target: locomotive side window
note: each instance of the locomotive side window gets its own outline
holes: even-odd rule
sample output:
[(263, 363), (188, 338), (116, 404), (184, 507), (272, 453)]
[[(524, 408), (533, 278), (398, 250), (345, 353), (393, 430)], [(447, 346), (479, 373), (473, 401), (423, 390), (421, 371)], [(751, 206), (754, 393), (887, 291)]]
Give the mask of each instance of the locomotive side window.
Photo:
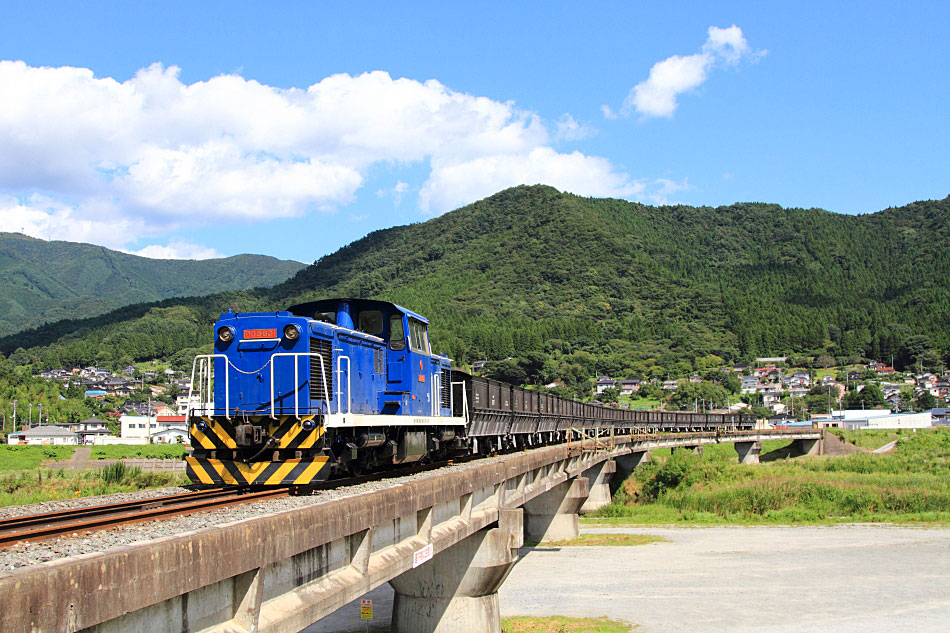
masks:
[(314, 320), (320, 321), (332, 324), (336, 323), (336, 312), (317, 312), (313, 316)]
[(417, 320), (409, 317), (410, 349), (415, 352), (429, 355), (429, 349), (427, 337), (427, 328), (425, 324)]
[(383, 329), (383, 315), (381, 311), (377, 310), (363, 310), (359, 316), (359, 330), (372, 335), (378, 335), (382, 333)]
[(405, 349), (405, 334), (401, 315), (393, 315), (390, 320), (390, 349), (394, 351), (400, 351)]

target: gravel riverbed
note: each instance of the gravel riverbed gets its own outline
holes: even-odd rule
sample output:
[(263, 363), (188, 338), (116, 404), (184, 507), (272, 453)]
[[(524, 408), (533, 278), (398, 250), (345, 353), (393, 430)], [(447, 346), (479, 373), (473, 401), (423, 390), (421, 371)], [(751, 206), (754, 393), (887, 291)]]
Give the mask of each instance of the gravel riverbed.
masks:
[[(117, 527), (109, 530), (88, 532), (35, 543), (19, 543), (0, 552), (0, 572), (82, 554), (106, 551), (115, 548), (281, 512), (374, 491), (426, 478), (433, 477), (507, 459), (510, 456), (497, 456), (400, 477), (396, 477), (318, 492), (310, 496), (287, 497), (251, 503), (161, 520)], [(0, 509), (0, 518), (26, 515), (65, 509), (177, 494), (188, 491), (182, 488), (172, 487), (131, 493), (126, 493), (10, 507)]]

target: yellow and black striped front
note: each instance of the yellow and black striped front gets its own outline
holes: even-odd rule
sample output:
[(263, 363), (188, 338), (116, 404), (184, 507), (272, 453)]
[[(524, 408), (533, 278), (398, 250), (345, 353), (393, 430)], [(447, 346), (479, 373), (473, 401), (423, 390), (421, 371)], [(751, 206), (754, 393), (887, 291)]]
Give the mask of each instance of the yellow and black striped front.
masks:
[[(310, 415), (298, 418), (291, 416), (282, 416), (275, 420), (259, 416), (247, 417), (246, 421), (256, 425), (266, 420), (268, 435), (277, 442), (276, 449), (297, 450), (311, 449), (323, 436), (325, 428), (318, 424), (309, 430), (304, 428), (304, 423), (313, 420), (315, 416)], [(190, 431), (193, 448), (207, 450), (233, 450), (238, 448), (235, 438), (234, 419), (229, 420), (222, 416), (203, 416), (192, 420)], [(196, 423), (200, 420), (205, 423), (205, 428), (200, 431)]]
[[(330, 471), (327, 456), (318, 455), (325, 429), (321, 423), (305, 429), (305, 423), (312, 421), (315, 416), (304, 417), (282, 416), (275, 420), (264, 416), (246, 416), (228, 419), (223, 416), (204, 416), (191, 419), (190, 432), (194, 456), (186, 457), (188, 477), (195, 483), (218, 485), (300, 485), (326, 480)], [(235, 437), (235, 425), (248, 423), (266, 427), (267, 435), (274, 443), (263, 456), (271, 458), (278, 452), (288, 455), (288, 460), (243, 462), (237, 459), (241, 453)], [(244, 454), (256, 452), (245, 447)], [(212, 458), (211, 455), (231, 459)]]
[(326, 480), (329, 474), (328, 457), (324, 456), (286, 460), (277, 462), (267, 461), (247, 463), (189, 456), (185, 458), (188, 477), (195, 483), (218, 485), (303, 485)]

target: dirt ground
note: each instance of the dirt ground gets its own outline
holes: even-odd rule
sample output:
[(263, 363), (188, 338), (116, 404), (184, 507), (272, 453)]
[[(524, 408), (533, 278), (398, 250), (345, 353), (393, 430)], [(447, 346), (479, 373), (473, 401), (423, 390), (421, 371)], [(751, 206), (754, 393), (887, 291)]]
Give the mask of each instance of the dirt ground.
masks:
[[(798, 633), (947, 632), (950, 628), (950, 528), (921, 528), (853, 525), (826, 527), (583, 528), (584, 533), (626, 533), (658, 535), (670, 541), (632, 547), (596, 547), (526, 548), (499, 593), (502, 615), (536, 615), (605, 616), (639, 625), (638, 633)], [(357, 601), (305, 630), (309, 633), (329, 631), (365, 631)], [(367, 596), (374, 600), (374, 616), (370, 631), (387, 631), (393, 592), (387, 583)]]

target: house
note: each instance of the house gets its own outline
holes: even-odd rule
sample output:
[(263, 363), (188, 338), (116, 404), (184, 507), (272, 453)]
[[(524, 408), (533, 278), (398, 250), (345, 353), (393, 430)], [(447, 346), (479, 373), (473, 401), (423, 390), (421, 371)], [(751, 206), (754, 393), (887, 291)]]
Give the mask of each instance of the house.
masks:
[(606, 389), (616, 388), (618, 382), (608, 377), (600, 377), (595, 383), (595, 393), (599, 394), (603, 393)]
[(733, 372), (742, 373), (750, 369), (750, 365), (743, 363), (738, 363), (733, 366)]
[[(177, 415), (187, 415), (189, 408), (189, 396), (187, 391), (177, 396), (175, 407)], [(192, 409), (197, 409), (201, 403), (199, 394), (196, 392), (192, 394), (190, 404)], [(549, 388), (566, 386), (562, 381), (556, 381), (545, 386)]]
[(672, 391), (677, 391), (679, 384), (677, 380), (667, 380), (663, 382), (662, 387), (663, 390)]
[(930, 410), (933, 426), (950, 426), (950, 408), (935, 408)]
[(702, 381), (702, 377), (698, 374), (694, 374), (689, 377), (689, 382), (692, 383), (701, 383)]
[(109, 435), (108, 422), (95, 418), (89, 418), (80, 422), (58, 423), (54, 425), (68, 430), (77, 435), (79, 444), (96, 444), (96, 438)]
[(622, 395), (631, 395), (639, 391), (642, 382), (638, 379), (625, 379), (619, 381), (619, 385)]
[(156, 397), (168, 391), (168, 388), (165, 386), (157, 385), (153, 385), (148, 387), (153, 397)]
[(106, 391), (104, 390), (92, 389), (94, 390), (86, 390), (84, 393), (84, 397), (102, 401), (104, 400), (106, 395)]
[(79, 436), (68, 429), (55, 425), (39, 425), (26, 430), (8, 434), (7, 439), (8, 444), (49, 445), (77, 445), (79, 442)]
[(742, 379), (741, 384), (741, 394), (747, 394), (756, 393), (759, 387), (758, 378), (754, 376), (747, 376)]
[(188, 426), (186, 420), (186, 416), (160, 415), (155, 418), (155, 425), (154, 430), (151, 436), (152, 441), (156, 443), (177, 443), (180, 437), (183, 443), (188, 444), (189, 440)]

